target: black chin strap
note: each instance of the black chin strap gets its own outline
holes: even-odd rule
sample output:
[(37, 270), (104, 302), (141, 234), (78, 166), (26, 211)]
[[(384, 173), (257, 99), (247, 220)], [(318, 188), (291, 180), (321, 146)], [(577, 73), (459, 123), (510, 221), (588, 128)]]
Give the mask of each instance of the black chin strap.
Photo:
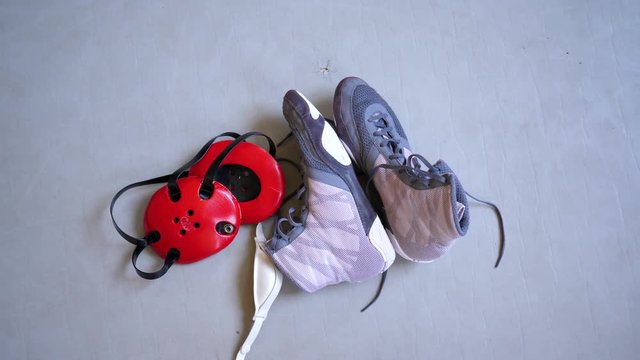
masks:
[(116, 230), (122, 238), (134, 245), (139, 246), (147, 246), (150, 242), (149, 238), (149, 234), (143, 238), (137, 238), (128, 234), (118, 226), (113, 214), (113, 210), (116, 202), (123, 193), (129, 190), (137, 187), (155, 184), (158, 184), (167, 182), (171, 175), (162, 176), (146, 180), (130, 184), (119, 190), (114, 196), (111, 201), (110, 206), (110, 213), (113, 224)]
[(160, 235), (157, 231), (146, 234), (144, 238), (137, 238), (128, 234), (118, 226), (113, 214), (113, 210), (116, 202), (123, 193), (133, 188), (149, 185), (164, 183), (168, 181), (171, 175), (162, 176), (142, 181), (130, 184), (118, 191), (112, 199), (110, 206), (110, 213), (113, 225), (121, 237), (132, 244), (136, 245), (131, 258), (133, 266), (139, 276), (149, 280), (156, 279), (164, 275), (168, 270), (178, 259), (180, 255), (178, 250), (172, 248), (167, 255), (162, 268), (154, 272), (144, 272), (139, 269), (136, 264), (139, 256), (142, 251), (150, 245), (160, 240)]
[(303, 172), (302, 168), (296, 163), (293, 161), (287, 158), (277, 158), (276, 161), (280, 163), (285, 163), (290, 165), (295, 168), (300, 175), (301, 179), (301, 182), (299, 186), (298, 186), (288, 194), (285, 195), (282, 201), (282, 205), (286, 203), (291, 199), (298, 194), (298, 193), (304, 186), (303, 180), (304, 182)]
[(175, 262), (179, 259), (180, 255), (179, 249), (171, 248), (168, 252), (163, 265), (162, 268), (154, 272), (145, 272), (140, 270), (136, 265), (138, 257), (141, 253), (147, 246), (137, 245), (132, 254), (132, 264), (137, 274), (141, 277), (148, 280), (153, 280), (159, 278), (164, 275)]

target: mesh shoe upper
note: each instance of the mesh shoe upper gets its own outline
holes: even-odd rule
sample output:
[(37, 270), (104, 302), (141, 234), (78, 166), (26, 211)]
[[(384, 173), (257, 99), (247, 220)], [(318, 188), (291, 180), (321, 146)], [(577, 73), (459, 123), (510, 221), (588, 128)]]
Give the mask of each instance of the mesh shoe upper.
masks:
[(287, 245), (272, 253), (273, 260), (282, 271), (301, 288), (310, 293), (326, 286), (343, 282), (356, 282), (365, 280), (383, 271), (386, 263), (379, 251), (372, 246), (359, 218), (353, 197), (348, 191), (317, 181), (311, 178), (306, 178), (308, 214), (300, 226), (304, 229), (294, 238), (289, 240)]
[(302, 151), (304, 176), (304, 194), (305, 206), (297, 213), (291, 209), (289, 216), (279, 220), (273, 238), (268, 241), (265, 247), (280, 270), (284, 273), (302, 289), (312, 292), (329, 285), (345, 281), (352, 282), (363, 281), (380, 273), (390, 266), (394, 259), (393, 249), (380, 221), (358, 182), (346, 151), (334, 131), (305, 97), (295, 91), (289, 91), (284, 97), (283, 112)]

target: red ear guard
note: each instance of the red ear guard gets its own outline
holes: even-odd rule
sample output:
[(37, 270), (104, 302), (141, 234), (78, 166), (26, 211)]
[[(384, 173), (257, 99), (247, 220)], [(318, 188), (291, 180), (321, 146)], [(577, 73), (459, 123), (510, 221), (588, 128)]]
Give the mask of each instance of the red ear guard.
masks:
[[(272, 140), (265, 135), (257, 132), (252, 132), (242, 135), (231, 133), (224, 133), (212, 139), (203, 146), (195, 157), (178, 169), (172, 174), (131, 184), (118, 191), (111, 202), (110, 209), (113, 224), (119, 234), (126, 240), (136, 246), (132, 256), (132, 263), (138, 275), (146, 279), (155, 279), (164, 275), (174, 262), (183, 263), (191, 263), (208, 257), (220, 251), (230, 244), (237, 234), (241, 218), (241, 209), (238, 201), (232, 192), (214, 178), (227, 179), (229, 186), (238, 186), (245, 202), (248, 203), (261, 198), (263, 186), (270, 186), (270, 182), (258, 182), (258, 191), (251, 187), (255, 180), (251, 182), (252, 175), (255, 179), (267, 170), (260, 166), (247, 167), (236, 163), (225, 162), (228, 156), (235, 161), (242, 158), (236, 148), (252, 149), (244, 152), (246, 156), (252, 157), (251, 154), (263, 159), (269, 159), (275, 163), (276, 169), (271, 169), (276, 175), (275, 187), (279, 185), (284, 189), (284, 181), (278, 165), (274, 162), (275, 146)], [(127, 234), (117, 225), (113, 216), (113, 210), (116, 200), (126, 191), (135, 187), (161, 183), (167, 183), (150, 198), (144, 217), (145, 238), (137, 238)], [(147, 246), (151, 246), (154, 251), (166, 260), (161, 269), (150, 273), (142, 271), (136, 267), (138, 256)], [(207, 153), (214, 154), (198, 176), (186, 176), (190, 167), (203, 158)], [(269, 140), (269, 152), (244, 141), (249, 137), (257, 135), (264, 136)], [(229, 136), (236, 139), (219, 145), (214, 141), (223, 136)], [(281, 192), (279, 197), (272, 195), (279, 206), (282, 196)], [(214, 144), (218, 150), (209, 152)], [(277, 194), (277, 190), (269, 193)]]
[[(214, 179), (223, 184), (232, 192), (238, 201), (241, 211), (243, 224), (254, 224), (265, 220), (274, 214), (279, 208), (284, 196), (285, 186), (284, 175), (280, 166), (274, 156), (260, 146), (247, 142), (239, 142), (220, 164), (218, 174)], [(232, 141), (224, 140), (213, 144), (202, 158), (190, 168), (190, 175), (199, 176), (204, 176), (206, 171)]]
[(157, 254), (165, 259), (171, 248), (178, 249), (180, 255), (176, 263), (190, 263), (204, 259), (220, 251), (229, 245), (237, 234), (241, 215), (237, 201), (230, 191), (215, 181), (213, 195), (208, 199), (201, 199), (198, 193), (202, 178), (190, 176), (178, 180), (177, 184), (182, 192), (181, 198), (175, 202), (171, 200), (167, 186), (161, 188), (152, 196), (147, 206), (144, 217), (144, 225), (145, 233), (158, 233), (160, 240), (150, 245)]

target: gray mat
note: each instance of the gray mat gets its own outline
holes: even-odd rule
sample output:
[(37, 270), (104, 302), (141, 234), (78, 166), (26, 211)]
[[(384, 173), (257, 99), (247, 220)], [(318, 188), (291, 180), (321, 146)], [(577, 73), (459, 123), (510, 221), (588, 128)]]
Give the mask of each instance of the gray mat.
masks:
[[(282, 96), (290, 87), (303, 91), (329, 117), (333, 90), (339, 79), (353, 74), (364, 78), (387, 98), (408, 131), (415, 150), (432, 160), (446, 159), (471, 193), (497, 202), (504, 212), (508, 244), (501, 269), (492, 269), (499, 234), (491, 210), (474, 205), (470, 231), (446, 256), (431, 264), (413, 264), (399, 259), (390, 271), (382, 298), (363, 315), (358, 312), (376, 290), (377, 281), (328, 288), (310, 296), (286, 283), (248, 359), (634, 359), (640, 350), (640, 275), (638, 237), (640, 230), (640, 106), (640, 4), (636, 1), (357, 1), (189, 2), (119, 1), (0, 2), (0, 154), (2, 202), (0, 216), (0, 359), (232, 359), (251, 323), (252, 227), (246, 226), (227, 250), (198, 264), (174, 267), (165, 278), (152, 282), (139, 279), (129, 265), (131, 246), (118, 237), (109, 222), (107, 205), (116, 190), (127, 183), (167, 173), (189, 157), (210, 137), (224, 131), (262, 130), (279, 139), (288, 131), (280, 112)], [(141, 231), (142, 210), (153, 188), (127, 195), (117, 209), (117, 217), (130, 232)], [(158, 259), (148, 254), (142, 266), (152, 266)]]

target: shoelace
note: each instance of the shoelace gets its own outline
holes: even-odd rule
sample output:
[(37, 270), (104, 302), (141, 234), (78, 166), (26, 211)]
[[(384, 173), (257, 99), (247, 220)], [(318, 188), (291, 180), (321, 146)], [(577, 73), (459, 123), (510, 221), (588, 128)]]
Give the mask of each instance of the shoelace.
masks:
[[(297, 209), (294, 207), (290, 207), (287, 212), (287, 215), (283, 216), (280, 214), (281, 217), (277, 220), (275, 227), (275, 234), (279, 238), (289, 242), (289, 235), (297, 228), (304, 226), (302, 219), (305, 218), (308, 211), (306, 204), (305, 204), (300, 207), (300, 214), (296, 221), (294, 216)], [(295, 199), (300, 200), (306, 191), (306, 188), (304, 184), (305, 178), (305, 173), (298, 163), (286, 158), (278, 158), (278, 161), (286, 162), (297, 169), (301, 176), (302, 183), (295, 189), (284, 197), (282, 204), (283, 205), (295, 198)], [(289, 140), (293, 137), (293, 132), (289, 132), (281, 141), (276, 144), (278, 148), (284, 145)], [(286, 225), (290, 228), (286, 231), (282, 225)], [(276, 236), (268, 240), (267, 242), (272, 241)]]
[[(447, 181), (444, 176), (440, 174), (440, 171), (431, 164), (422, 156), (418, 154), (411, 154), (402, 165), (384, 164), (380, 164), (374, 167), (368, 178), (365, 189), (369, 196), (369, 190), (375, 174), (380, 169), (385, 169), (401, 171), (409, 175), (412, 185), (417, 182), (421, 182), (425, 185), (432, 185), (433, 181), (443, 184)], [(429, 170), (422, 170), (420, 162), (427, 166)]]
[[(306, 215), (308, 211), (306, 205), (303, 205), (300, 209), (300, 214), (297, 220), (294, 220), (294, 215), (297, 210), (295, 207), (290, 207), (286, 216), (280, 218), (276, 223), (275, 230), (279, 237), (283, 239), (288, 240), (290, 234), (297, 228), (305, 226), (302, 221)], [(283, 225), (286, 224), (290, 228), (287, 230), (283, 229)], [(303, 192), (307, 190), (303, 186), (300, 193), (305, 193)]]
[(378, 113), (373, 114), (370, 118), (367, 119), (368, 122), (372, 122), (377, 128), (372, 135), (381, 137), (383, 139), (379, 146), (382, 147), (388, 147), (394, 152), (389, 157), (390, 160), (397, 160), (401, 163), (405, 163), (405, 159), (404, 155), (403, 150), (399, 145), (399, 141), (395, 139), (391, 131), (389, 126), (389, 122), (386, 114)]

